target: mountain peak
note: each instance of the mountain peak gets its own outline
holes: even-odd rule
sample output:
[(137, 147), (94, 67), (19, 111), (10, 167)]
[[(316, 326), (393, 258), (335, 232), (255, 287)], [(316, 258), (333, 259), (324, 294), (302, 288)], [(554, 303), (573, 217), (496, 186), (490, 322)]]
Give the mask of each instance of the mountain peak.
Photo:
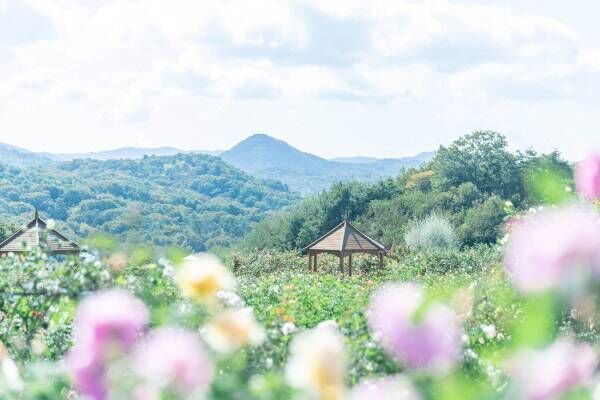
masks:
[(284, 141), (263, 133), (255, 133), (240, 142), (231, 149), (233, 149), (241, 145), (249, 145), (247, 144), (256, 145), (264, 145), (283, 146), (291, 148), (294, 148)]

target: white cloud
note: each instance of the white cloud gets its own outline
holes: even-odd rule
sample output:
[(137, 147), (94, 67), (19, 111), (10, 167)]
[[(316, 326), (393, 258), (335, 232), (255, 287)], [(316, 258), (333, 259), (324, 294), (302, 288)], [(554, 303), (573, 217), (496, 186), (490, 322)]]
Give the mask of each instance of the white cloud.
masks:
[[(584, 46), (575, 27), (555, 19), (520, 11), (515, 7), (475, 4), (445, 0), (404, 0), (260, 1), (130, 0), (124, 1), (0, 0), (0, 125), (10, 125), (11, 137), (0, 134), (0, 141), (39, 145), (34, 135), (42, 129), (52, 129), (61, 139), (48, 145), (72, 147), (57, 150), (86, 150), (86, 143), (76, 141), (86, 123), (90, 132), (104, 132), (104, 148), (142, 141), (202, 148), (219, 140), (189, 133), (209, 129), (222, 138), (221, 148), (257, 130), (266, 131), (294, 141), (295, 136), (306, 138), (301, 129), (309, 129), (313, 139), (326, 134), (333, 138), (351, 137), (349, 152), (360, 152), (365, 148), (360, 134), (376, 135), (380, 143), (411, 143), (410, 149), (423, 150), (475, 128), (508, 129), (518, 139), (520, 126), (554, 133), (557, 104), (568, 104), (564, 109), (578, 118), (600, 99), (600, 50)], [(564, 142), (568, 154), (581, 155), (584, 146)], [(554, 113), (545, 120), (527, 115), (525, 109)], [(24, 120), (28, 110), (47, 110), (37, 116), (39, 123)], [(86, 121), (59, 123), (75, 113)], [(390, 146), (382, 150), (389, 156), (399, 155)], [(401, 138), (383, 137), (397, 131), (405, 132)], [(315, 114), (311, 121), (306, 120), (308, 112)], [(332, 156), (344, 150), (329, 150)], [(178, 128), (165, 132), (170, 124)]]

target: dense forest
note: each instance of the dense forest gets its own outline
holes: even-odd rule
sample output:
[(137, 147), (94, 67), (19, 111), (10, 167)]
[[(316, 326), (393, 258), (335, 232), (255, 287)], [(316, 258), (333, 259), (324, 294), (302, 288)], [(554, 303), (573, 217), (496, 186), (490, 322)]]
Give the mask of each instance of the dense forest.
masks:
[(281, 183), (253, 178), (215, 157), (204, 155), (180, 155), (164, 157), (149, 156), (139, 160), (76, 160), (51, 167), (39, 167), (19, 168), (0, 164), (0, 213), (5, 221), (0, 227), (0, 238), (16, 224), (21, 224), (32, 215), (33, 207), (38, 208), (43, 216), (56, 220), (61, 230), (78, 238), (84, 238), (95, 232), (114, 234), (123, 242), (152, 244), (158, 246), (177, 245), (197, 252), (215, 246), (227, 246), (244, 235), (271, 210), (285, 208), (297, 198)]
[(495, 243), (501, 231), (502, 223), (512, 214), (544, 202), (552, 202), (554, 196), (568, 196), (573, 185), (572, 168), (558, 153), (540, 154), (533, 151), (510, 152), (504, 135), (483, 131), (464, 136), (446, 147), (441, 147), (433, 159), (421, 167), (407, 170), (395, 178), (386, 179), (372, 184), (355, 182), (334, 184), (330, 189), (304, 201), (292, 210), (267, 219), (255, 227), (243, 241), (242, 248), (251, 249), (261, 248), (299, 249), (333, 227), (344, 217), (350, 218), (358, 226), (390, 247), (401, 247), (405, 245), (404, 237), (411, 227), (433, 215), (448, 223), (455, 234), (458, 246)]
[(433, 159), (419, 167), (405, 170), (395, 177), (369, 183), (355, 181), (335, 183), (327, 190), (301, 201), (285, 185), (273, 180), (255, 178), (212, 156), (192, 154), (161, 157), (149, 156), (139, 160), (75, 160), (54, 166), (19, 168), (0, 164), (0, 216), (0, 238), (4, 237), (27, 218), (35, 206), (44, 216), (57, 220), (61, 229), (77, 238), (82, 238), (96, 232), (112, 233), (125, 243), (145, 243), (161, 246), (176, 245), (196, 251), (234, 245), (243, 249), (298, 249), (333, 227), (344, 217), (350, 218), (361, 228), (391, 248), (406, 246), (405, 236), (414, 225), (433, 217), (449, 226), (458, 246), (496, 243), (503, 222), (512, 214), (544, 202), (552, 201), (553, 188), (572, 188), (572, 168), (558, 153), (510, 152), (504, 136), (494, 132), (475, 132), (439, 149)]

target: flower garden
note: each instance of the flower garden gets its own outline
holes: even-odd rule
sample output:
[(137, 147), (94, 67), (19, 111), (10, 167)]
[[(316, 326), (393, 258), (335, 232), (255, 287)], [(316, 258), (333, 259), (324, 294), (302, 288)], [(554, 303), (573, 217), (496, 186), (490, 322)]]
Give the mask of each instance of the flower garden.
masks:
[(258, 251), (252, 254), (187, 255), (175, 250), (157, 259), (149, 248), (138, 248), (125, 255), (109, 238), (98, 238), (93, 251), (76, 260), (53, 260), (39, 253), (0, 259), (2, 320), (0, 356), (0, 397), (10, 399), (313, 399), (317, 400), (358, 399), (591, 399), (600, 396), (599, 354), (600, 216), (594, 202), (600, 198), (600, 159), (592, 156), (578, 166), (576, 177), (579, 198), (515, 216), (505, 224), (506, 235), (502, 243), (459, 250), (417, 250), (391, 255), (384, 270), (373, 268), (368, 259), (357, 259), (357, 275), (344, 278), (335, 273), (336, 259), (323, 259), (320, 273), (308, 273), (306, 261), (291, 251)]

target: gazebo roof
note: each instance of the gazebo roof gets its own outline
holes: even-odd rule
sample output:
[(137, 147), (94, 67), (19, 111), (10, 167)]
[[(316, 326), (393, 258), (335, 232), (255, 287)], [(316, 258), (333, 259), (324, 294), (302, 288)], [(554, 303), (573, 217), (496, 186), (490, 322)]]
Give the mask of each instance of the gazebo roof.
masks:
[(74, 242), (70, 240), (54, 229), (49, 229), (45, 220), (39, 217), (37, 209), (33, 219), (4, 241), (0, 243), (0, 254), (28, 252), (35, 248), (40, 248), (52, 254), (71, 254), (80, 252), (80, 247)]
[(310, 251), (321, 252), (346, 253), (385, 253), (387, 250), (383, 245), (363, 233), (355, 227), (349, 221), (345, 220), (330, 231), (305, 247), (302, 252)]

